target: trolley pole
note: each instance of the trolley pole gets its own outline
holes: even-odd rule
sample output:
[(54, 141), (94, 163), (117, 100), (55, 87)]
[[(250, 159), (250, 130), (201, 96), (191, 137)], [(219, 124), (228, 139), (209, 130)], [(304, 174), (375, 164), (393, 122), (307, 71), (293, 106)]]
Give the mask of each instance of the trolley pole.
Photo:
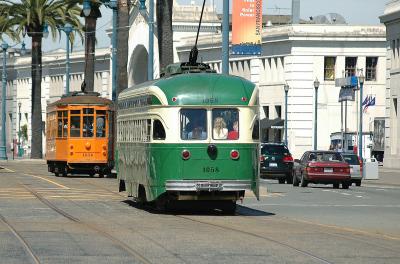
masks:
[(228, 75), (229, 73), (229, 0), (223, 0), (223, 13), (222, 34), (222, 73)]

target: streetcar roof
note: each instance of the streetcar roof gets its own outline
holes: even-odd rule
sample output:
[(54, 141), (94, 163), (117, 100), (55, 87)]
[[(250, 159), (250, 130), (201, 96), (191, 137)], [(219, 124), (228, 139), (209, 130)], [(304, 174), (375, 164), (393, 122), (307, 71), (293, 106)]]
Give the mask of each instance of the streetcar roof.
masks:
[(243, 78), (236, 76), (213, 73), (187, 73), (185, 74), (179, 74), (143, 83), (129, 88), (123, 91), (120, 95), (125, 97), (127, 93), (131, 93), (138, 89), (142, 90), (148, 87), (158, 87), (168, 100), (168, 105), (203, 105), (207, 104), (230, 105), (248, 105), (253, 95), (255, 88), (255, 84)]
[(53, 107), (69, 105), (82, 105), (80, 104), (87, 105), (107, 105), (112, 107), (113, 103), (111, 100), (97, 96), (91, 95), (80, 95), (78, 96), (66, 96), (48, 105), (48, 107)]

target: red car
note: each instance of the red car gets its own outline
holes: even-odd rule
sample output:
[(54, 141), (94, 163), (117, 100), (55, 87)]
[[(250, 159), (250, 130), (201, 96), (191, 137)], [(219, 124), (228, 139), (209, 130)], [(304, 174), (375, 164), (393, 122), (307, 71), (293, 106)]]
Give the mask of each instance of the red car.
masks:
[(339, 184), (341, 183), (343, 189), (348, 189), (351, 183), (350, 166), (344, 160), (341, 154), (333, 151), (307, 151), (302, 156), (301, 160), (295, 159), (295, 162), (293, 170), (293, 186), (297, 186), (306, 187), (310, 183), (333, 184), (333, 188), (339, 188)]

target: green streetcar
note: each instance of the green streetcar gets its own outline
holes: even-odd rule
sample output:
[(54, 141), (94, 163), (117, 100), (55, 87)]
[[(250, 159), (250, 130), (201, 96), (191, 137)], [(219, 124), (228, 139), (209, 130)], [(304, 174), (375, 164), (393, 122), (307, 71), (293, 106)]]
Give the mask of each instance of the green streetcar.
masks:
[(205, 64), (199, 64), (195, 67), (182, 65), (170, 65), (166, 74), (162, 78), (129, 88), (120, 93), (118, 100), (117, 129), (117, 169), (120, 191), (125, 191), (136, 200), (142, 202), (154, 201), (162, 205), (174, 200), (203, 200), (223, 204), (226, 210), (235, 210), (237, 200), (243, 199), (246, 190), (252, 189), (258, 199), (259, 159), (259, 121), (258, 90), (254, 84), (240, 77), (218, 74), (213, 71)]

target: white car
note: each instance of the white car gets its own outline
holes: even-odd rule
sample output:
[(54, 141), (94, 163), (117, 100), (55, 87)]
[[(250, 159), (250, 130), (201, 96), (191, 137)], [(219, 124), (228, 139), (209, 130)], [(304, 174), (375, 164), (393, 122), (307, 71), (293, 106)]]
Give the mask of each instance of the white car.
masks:
[(350, 165), (351, 183), (355, 183), (357, 187), (358, 186), (361, 186), (362, 174), (362, 170), (363, 168), (362, 163), (358, 156), (356, 154), (350, 153), (341, 153), (345, 161)]

